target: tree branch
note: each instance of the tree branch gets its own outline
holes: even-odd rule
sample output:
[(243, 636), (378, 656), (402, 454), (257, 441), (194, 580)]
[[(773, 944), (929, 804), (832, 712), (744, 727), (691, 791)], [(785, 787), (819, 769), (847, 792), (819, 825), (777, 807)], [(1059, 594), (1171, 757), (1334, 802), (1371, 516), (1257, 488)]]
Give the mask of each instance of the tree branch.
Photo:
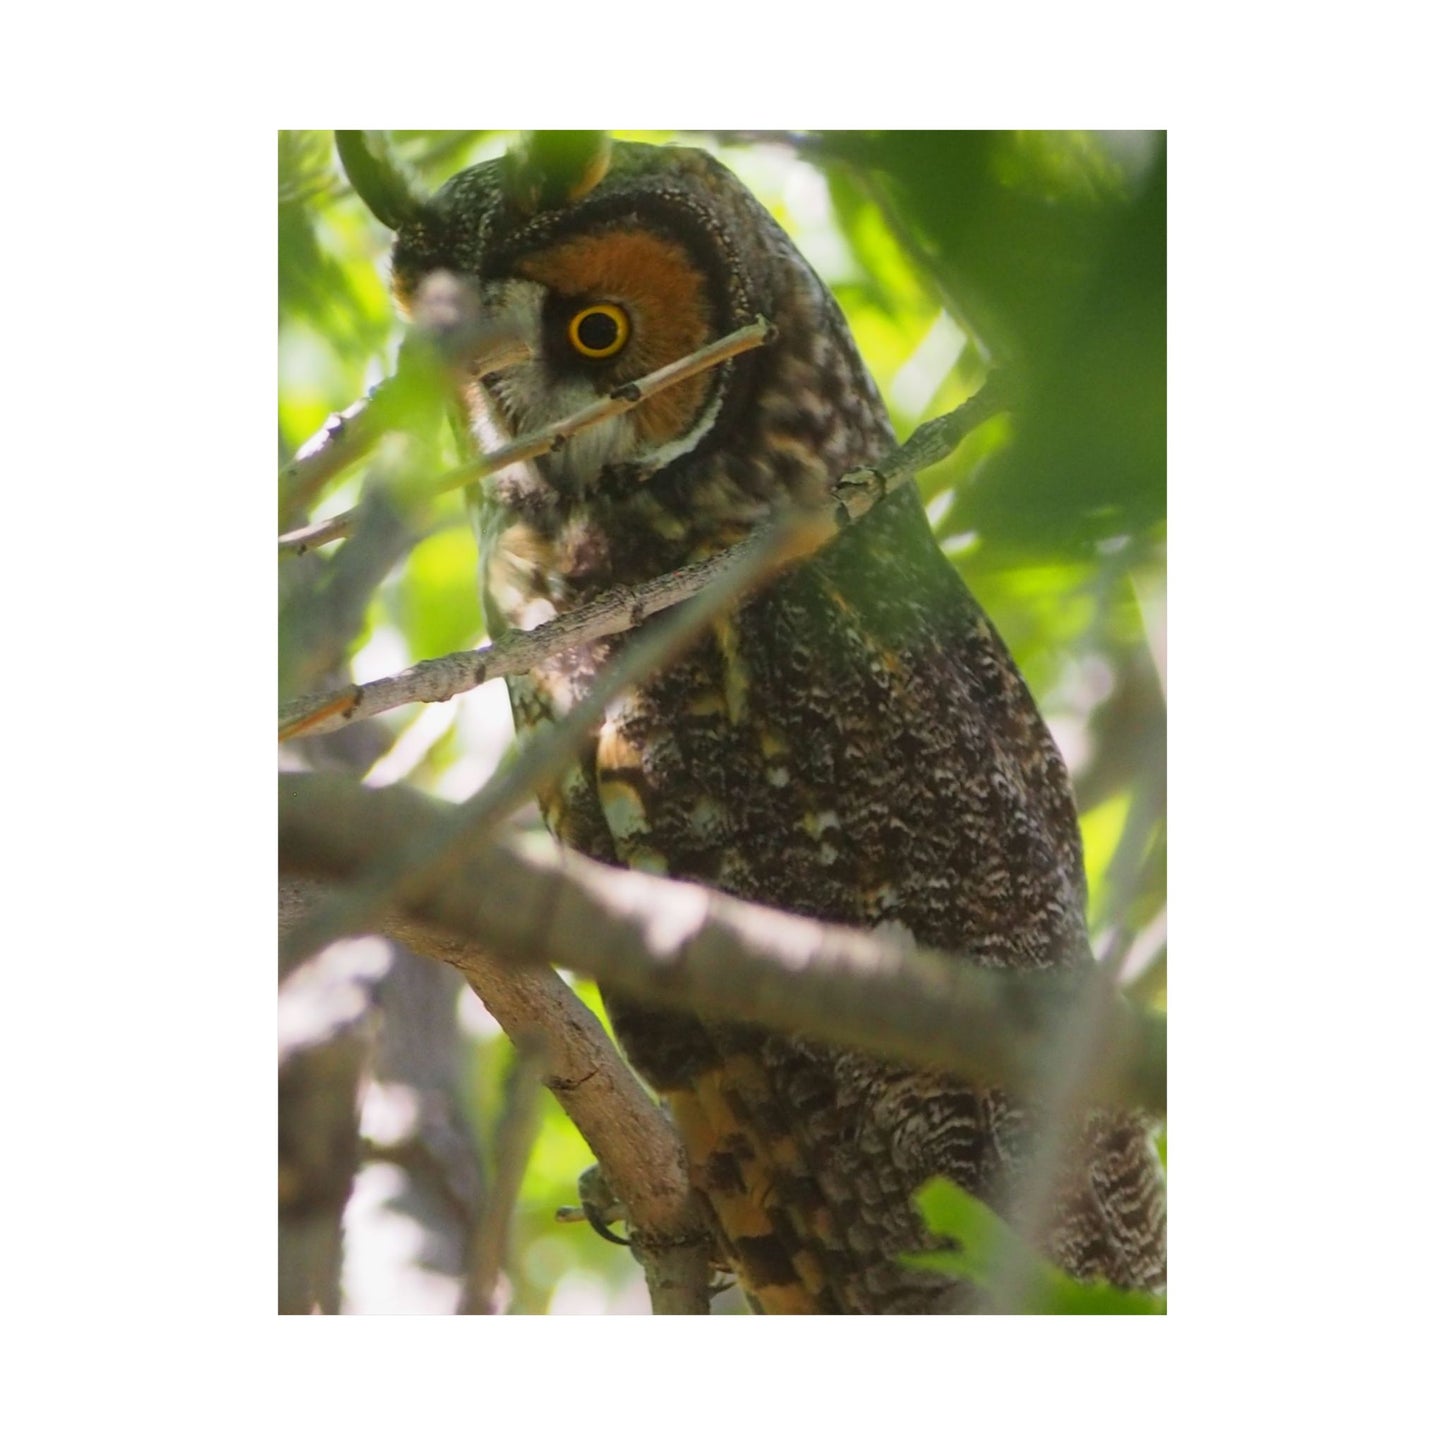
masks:
[(363, 719), (414, 702), (440, 702), (501, 676), (523, 674), (561, 650), (636, 628), (645, 619), (696, 595), (733, 567), (746, 560), (753, 540), (632, 588), (612, 588), (591, 602), (528, 631), (510, 630), (488, 646), (421, 662), (392, 677), (299, 697), (283, 705), (279, 741), (331, 732)]
[[(331, 731), (411, 702), (441, 702), (499, 676), (524, 673), (559, 651), (633, 628), (648, 617), (701, 591), (755, 544), (753, 538), (727, 551), (632, 588), (613, 588), (590, 603), (527, 632), (508, 632), (486, 647), (421, 662), (392, 677), (293, 699), (282, 706), (280, 740)], [(946, 458), (972, 429), (1017, 404), (1017, 391), (1010, 375), (996, 371), (976, 394), (954, 410), (919, 427), (908, 440), (876, 464), (848, 472), (831, 487), (828, 501), (807, 513), (806, 543), (800, 542), (796, 557), (816, 551), (919, 471)]]
[[(395, 897), (401, 913), (482, 944), (511, 964), (557, 963), (654, 1003), (805, 1035), (1007, 1088), (1025, 1100), (1044, 1098), (1054, 1077), (1055, 1028), (1085, 1001), (1095, 969), (1026, 973), (901, 945), (895, 941), (749, 904), (701, 887), (600, 865), (548, 842), (491, 844), (457, 859), (446, 877), (405, 883)], [(388, 853), (388, 840), (438, 832), (454, 808), (400, 787), (368, 791), (338, 776), (290, 774), (281, 777), (281, 858), (283, 869), (354, 880), (364, 878)], [(1075, 1095), (1079, 1102), (1165, 1111), (1165, 1019), (1141, 1012), (1112, 991), (1101, 1004), (1096, 1046), (1080, 1067)]]
[[(770, 323), (760, 316), (755, 322), (623, 386), (543, 430), (529, 434), (439, 476), (427, 489), (437, 496), (476, 481), (517, 462), (532, 459), (558, 447), (576, 433), (636, 407), (657, 394), (748, 351), (770, 343), (775, 333)], [(300, 556), (312, 548), (348, 534), (356, 508), (320, 522), (282, 535), (278, 544), (281, 552)], [(323, 467), (320, 459), (331, 442), (314, 438), (306, 445), (311, 451), (306, 461), (313, 472)], [(360, 430), (364, 446), (366, 435), (359, 417), (349, 431), (338, 432), (337, 446), (345, 436), (355, 437)], [(374, 424), (369, 427), (373, 440), (377, 430)], [(282, 468), (283, 482), (288, 478), (288, 469)]]
[(752, 536), (732, 553), (707, 588), (663, 619), (649, 635), (635, 641), (605, 669), (587, 695), (564, 716), (531, 738), (521, 749), (512, 766), (496, 774), (464, 804), (438, 818), (434, 827), (401, 835), (406, 843), (374, 858), (372, 867), (329, 908), (318, 911), (282, 940), (282, 958), (289, 961), (314, 952), (330, 940), (360, 929), (403, 889), (441, 883), (469, 851), (491, 834), (514, 810), (533, 797), (579, 754), (615, 697), (664, 668), (714, 618), (792, 558), (805, 543), (811, 523), (790, 513)]
[[(599, 1162), (628, 1214), (634, 1247), (647, 1277), (654, 1313), (707, 1313), (711, 1237), (701, 1201), (692, 1191), (681, 1144), (670, 1122), (625, 1064), (598, 1020), (550, 968), (522, 969), (502, 964), (482, 933), (445, 925), (418, 913), (392, 908), (378, 920), (379, 930), (414, 951), (455, 966), (510, 1038), (545, 1040), (545, 1081)], [(317, 886), (317, 876), (342, 876), (318, 857), (312, 867), (298, 860), (295, 873), (282, 881), (292, 914), (327, 907), (331, 890)], [(293, 781), (311, 781), (309, 775), (289, 775)]]
[[(298, 449), (293, 459), (281, 468), (278, 479), (282, 525), (298, 514), (304, 515), (328, 481), (362, 458), (378, 437), (374, 397), (369, 396), (330, 416), (321, 429)], [(329, 538), (324, 537), (309, 544), (316, 547)]]

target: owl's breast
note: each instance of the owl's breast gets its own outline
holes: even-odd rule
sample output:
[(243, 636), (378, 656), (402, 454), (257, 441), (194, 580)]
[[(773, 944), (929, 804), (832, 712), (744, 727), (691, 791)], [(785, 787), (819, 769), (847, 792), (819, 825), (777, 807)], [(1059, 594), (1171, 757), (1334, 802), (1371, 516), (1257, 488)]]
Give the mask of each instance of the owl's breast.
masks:
[[(1083, 872), (1071, 791), (1058, 753), (1007, 651), (929, 535), (916, 496), (905, 491), (832, 547), (713, 623), (685, 657), (610, 703), (591, 754), (543, 800), (549, 823), (564, 840), (608, 861), (716, 886), (736, 895), (827, 920), (861, 926), (901, 922), (923, 943), (1021, 966), (1042, 965), (1075, 952), (1083, 935)], [(488, 615), (494, 623), (531, 628), (585, 599), (591, 559), (619, 544), (591, 531), (542, 530), (514, 521), (493, 527), (483, 566)], [(514, 714), (523, 729), (569, 712), (627, 638), (583, 644), (547, 660), (512, 687)]]
[(1000, 640), (944, 562), (895, 555), (886, 595), (854, 554), (839, 547), (798, 571), (714, 626), (684, 662), (613, 704), (597, 741), (598, 799), (621, 861), (820, 918), (860, 926), (901, 922), (922, 942), (1022, 966), (1044, 965), (1076, 951), (1083, 934), (1083, 874), (1071, 792), (1054, 745)]
[[(802, 915), (863, 927), (901, 923), (921, 943), (1024, 967), (1044, 966), (1076, 950), (1083, 936), (1083, 877), (1071, 793), (1060, 759), (1006, 650), (929, 535), (916, 496), (904, 493), (824, 552), (713, 623), (696, 644), (667, 670), (612, 700), (590, 750), (541, 800), (550, 826), (563, 840), (602, 860), (697, 882)], [(608, 1010), (631, 1061), (670, 1104), (699, 1186), (711, 1201), (730, 1262), (751, 1296), (768, 1311), (935, 1309), (937, 1288), (892, 1263), (898, 1252), (925, 1247), (910, 1192), (941, 1167), (976, 1190), (1003, 1176), (1007, 1136), (973, 1090), (754, 1029), (650, 1009), (608, 993)], [(575, 602), (557, 552), (514, 525), (499, 532), (488, 560), (489, 611), (535, 623)], [(512, 688), (520, 728), (566, 713), (627, 639), (604, 639), (549, 659)]]

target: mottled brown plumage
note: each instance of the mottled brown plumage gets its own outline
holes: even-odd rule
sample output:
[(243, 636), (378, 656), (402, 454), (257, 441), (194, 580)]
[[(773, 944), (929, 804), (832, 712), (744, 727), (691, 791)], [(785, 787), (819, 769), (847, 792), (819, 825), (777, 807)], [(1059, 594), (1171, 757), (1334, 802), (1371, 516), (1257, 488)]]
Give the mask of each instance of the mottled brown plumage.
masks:
[[(1068, 966), (1086, 958), (1085, 884), (1071, 789), (1055, 747), (1004, 645), (932, 538), (916, 490), (908, 485), (823, 552), (726, 617), (676, 666), (614, 702), (590, 752), (542, 801), (549, 825), (568, 843), (599, 859), (712, 884), (740, 896), (842, 924), (905, 927), (918, 942), (1026, 970)], [(833, 479), (892, 447), (888, 417), (835, 302), (780, 229), (729, 172), (700, 151), (619, 145), (607, 173), (553, 211), (509, 198), (500, 162), (460, 174), (398, 238), (394, 272), (403, 302), (429, 270), (443, 267), (478, 281), (485, 309), (527, 343), (531, 359), (477, 379), (465, 399), (483, 444), (554, 422), (600, 394), (763, 314), (777, 326), (778, 341), (490, 480), (481, 513), (484, 597), (491, 625), (531, 627), (614, 586), (648, 579), (738, 541), (789, 499), (817, 499)], [(1033, 1134), (1027, 1113), (995, 1090), (745, 1026), (658, 1012), (612, 996), (607, 1005), (629, 1058), (670, 1105), (718, 1222), (721, 1250), (756, 1306), (771, 1312), (943, 1311), (974, 1303), (949, 1281), (898, 1266), (896, 1255), (928, 1244), (909, 1198), (923, 1180), (940, 1173), (1005, 1209)], [(1163, 1282), (1163, 1186), (1143, 1119), (1096, 1114), (1080, 1125), (1070, 1171), (1040, 1234), (1046, 1251), (1072, 1272), (1145, 1288)], [(521, 728), (565, 712), (624, 641), (610, 638), (553, 658), (511, 688)]]

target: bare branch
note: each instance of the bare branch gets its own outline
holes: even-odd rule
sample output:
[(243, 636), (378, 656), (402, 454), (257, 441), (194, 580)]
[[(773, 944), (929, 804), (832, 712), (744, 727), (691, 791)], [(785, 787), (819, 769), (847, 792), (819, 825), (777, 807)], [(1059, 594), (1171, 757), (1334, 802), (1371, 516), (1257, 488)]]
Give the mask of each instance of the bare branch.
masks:
[[(582, 643), (629, 630), (648, 617), (699, 592), (753, 543), (749, 540), (726, 552), (632, 588), (613, 588), (586, 605), (524, 633), (508, 632), (489, 646), (421, 662), (392, 677), (290, 700), (282, 708), (280, 740), (330, 731), (409, 703), (443, 701), (499, 676), (524, 673), (549, 656)], [(848, 472), (831, 488), (830, 501), (808, 515), (807, 542), (798, 555), (819, 549), (917, 472), (945, 458), (971, 430), (1016, 403), (1011, 379), (996, 371), (981, 390), (955, 410), (920, 426), (907, 442), (874, 465)]]
[(395, 911), (386, 921), (386, 933), (461, 968), (473, 990), (511, 1038), (542, 1035), (547, 1045), (547, 1084), (612, 1183), (628, 1217), (632, 1241), (647, 1278), (654, 1313), (708, 1313), (707, 1281), (712, 1240), (700, 1200), (691, 1189), (683, 1147), (672, 1125), (627, 1066), (599, 1022), (561, 978), (549, 968), (524, 970), (503, 965), (485, 941)]
[(322, 429), (299, 448), (294, 458), (280, 469), (279, 484), (283, 525), (286, 519), (305, 514), (328, 481), (359, 460), (378, 438), (372, 394), (328, 418)]
[(525, 744), (511, 767), (497, 774), (451, 816), (441, 815), (435, 828), (414, 834), (393, 835), (407, 840), (388, 855), (376, 857), (373, 867), (347, 893), (297, 927), (282, 943), (283, 959), (295, 959), (318, 951), (327, 941), (364, 927), (402, 888), (440, 882), (514, 810), (530, 799), (576, 757), (601, 721), (611, 700), (660, 670), (718, 615), (796, 555), (810, 533), (811, 521), (790, 515), (779, 519), (735, 549), (707, 587), (660, 622), (654, 631), (631, 645), (606, 669), (590, 692), (562, 718)]
[[(546, 1083), (599, 1162), (625, 1208), (656, 1313), (706, 1313), (710, 1236), (699, 1199), (691, 1191), (682, 1145), (668, 1119), (629, 1070), (597, 1019), (550, 968), (522, 969), (504, 965), (479, 933), (446, 926), (394, 907), (378, 920), (379, 929), (409, 948), (456, 967), (511, 1039), (543, 1038), (546, 1046)], [(325, 906), (326, 890), (287, 877), (282, 884), (293, 917)], [(322, 863), (304, 873), (338, 873)]]
[(510, 630), (488, 646), (421, 662), (401, 673), (375, 682), (320, 692), (292, 700), (283, 706), (279, 741), (329, 732), (411, 702), (443, 702), (499, 676), (523, 674), (560, 650), (633, 629), (645, 619), (695, 595), (745, 558), (746, 543), (632, 588), (613, 588), (585, 605), (528, 631)]
[[(655, 395), (746, 352), (768, 344), (775, 333), (769, 322), (761, 316), (753, 323), (617, 389), (543, 431), (534, 432), (439, 476), (428, 490), (438, 496), (492, 474), (514, 463), (535, 458), (557, 447), (578, 432), (638, 406)], [(325, 527), (324, 541), (346, 536), (355, 513), (354, 508), (313, 527), (304, 527), (279, 538), (281, 552), (299, 555), (320, 543), (312, 533)]]
[(279, 539), (282, 550), (290, 555), (301, 556), (313, 549), (350, 535), (356, 519), (355, 508), (285, 534)]
[(920, 425), (906, 442), (877, 463), (848, 472), (831, 488), (834, 497), (846, 512), (848, 520), (856, 520), (918, 472), (947, 458), (968, 434), (993, 417), (1020, 405), (1020, 387), (1014, 372), (995, 367), (979, 391), (951, 411)]
[[(1082, 1005), (1097, 972), (1092, 967), (1027, 973), (905, 946), (894, 939), (825, 924), (733, 899), (702, 887), (607, 867), (540, 839), (469, 849), (444, 877), (409, 882), (394, 896), (404, 913), (479, 941), (508, 963), (558, 963), (658, 1005), (762, 1025), (1003, 1086), (1025, 1099), (1040, 1100), (1054, 1076), (1055, 1026)], [(369, 791), (340, 776), (292, 774), (281, 777), (281, 856), (283, 868), (360, 881), (388, 861), (391, 840), (447, 832), (447, 815), (464, 811), (400, 787)], [(1164, 1112), (1166, 1020), (1135, 1009), (1111, 990), (1099, 1000), (1098, 1034), (1080, 1068), (1075, 1096), (1079, 1101)]]

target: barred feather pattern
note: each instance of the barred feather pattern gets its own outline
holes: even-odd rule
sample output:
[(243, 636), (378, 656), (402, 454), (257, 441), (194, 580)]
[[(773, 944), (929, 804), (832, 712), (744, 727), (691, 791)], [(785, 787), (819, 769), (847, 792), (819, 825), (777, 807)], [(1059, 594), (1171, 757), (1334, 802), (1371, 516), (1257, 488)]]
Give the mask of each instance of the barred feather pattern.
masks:
[[(885, 501), (826, 550), (726, 616), (667, 672), (615, 700), (586, 755), (540, 801), (557, 836), (595, 858), (706, 884), (807, 916), (867, 928), (904, 928), (916, 942), (1020, 970), (1089, 966), (1081, 842), (1063, 763), (1004, 644), (934, 540), (911, 484)], [(507, 469), (478, 497), (485, 601), (491, 626), (532, 626), (619, 583), (635, 583), (734, 543), (786, 501), (817, 498), (842, 471), (879, 458), (894, 442), (884, 408), (833, 298), (777, 226), (732, 175), (702, 152), (623, 146), (595, 191), (560, 211), (512, 218), (496, 170), (482, 166), (457, 178), (396, 248), (399, 293), (437, 264), (486, 280), (508, 276), (562, 238), (593, 237), (606, 246), (626, 227), (649, 227), (695, 254), (719, 335), (763, 311), (779, 331), (775, 345), (727, 365), (705, 400), (706, 435), (659, 469), (619, 460), (583, 477), (564, 452)], [(993, 1088), (729, 1021), (660, 1011), (609, 993), (607, 1007), (629, 1058), (670, 1107), (716, 1221), (720, 1251), (755, 1308), (768, 1312), (947, 1312), (984, 1307), (963, 1284), (902, 1266), (897, 1256), (931, 1246), (909, 1196), (940, 1173), (1004, 1212), (1012, 1209), (1039, 1132), (1026, 1107)], [(1097, 1111), (1079, 1120), (1036, 1243), (1068, 1272), (1135, 1288), (1159, 1287), (1165, 1275), (1164, 1186), (1146, 1118)], [(608, 638), (563, 653), (509, 684), (519, 729), (565, 714), (624, 642)], [(532, 423), (513, 396), (481, 383), (465, 399), (484, 438)]]

